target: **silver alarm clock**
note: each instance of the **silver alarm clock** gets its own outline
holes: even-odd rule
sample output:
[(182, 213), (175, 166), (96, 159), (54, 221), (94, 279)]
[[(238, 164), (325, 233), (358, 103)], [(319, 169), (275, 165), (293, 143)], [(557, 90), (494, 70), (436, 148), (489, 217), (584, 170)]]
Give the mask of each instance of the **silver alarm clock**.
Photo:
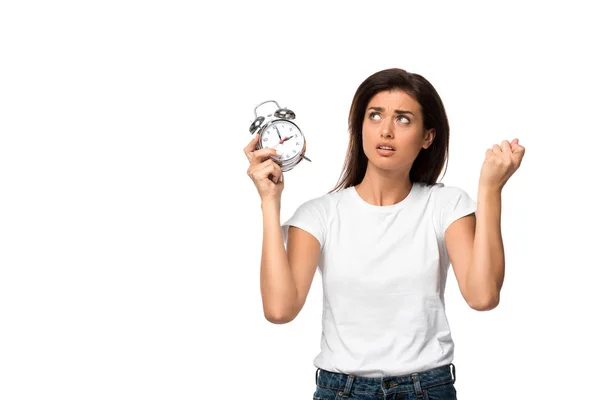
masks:
[[(252, 123), (249, 129), (251, 134), (257, 133), (260, 137), (256, 145), (256, 150), (264, 148), (275, 148), (282, 154), (280, 158), (270, 156), (281, 168), (282, 172), (288, 171), (295, 167), (302, 159), (313, 162), (304, 155), (306, 148), (306, 143), (305, 136), (297, 125), (290, 120), (295, 119), (295, 113), (289, 109), (280, 107), (278, 103), (274, 100), (268, 100), (256, 106), (254, 110), (255, 119)], [(260, 106), (270, 102), (276, 103), (277, 107), (273, 114), (269, 114), (265, 116), (257, 116), (257, 110)]]

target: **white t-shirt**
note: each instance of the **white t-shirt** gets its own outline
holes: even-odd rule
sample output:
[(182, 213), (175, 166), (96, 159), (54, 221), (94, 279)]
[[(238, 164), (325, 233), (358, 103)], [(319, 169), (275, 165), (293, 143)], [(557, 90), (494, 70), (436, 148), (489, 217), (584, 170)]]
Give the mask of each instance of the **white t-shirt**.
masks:
[(422, 371), (451, 363), (454, 355), (454, 345), (445, 311), (444, 291), (450, 263), (445, 243), (444, 232), (452, 222), (476, 211), (476, 203), (464, 190), (439, 183), (429, 186), (424, 183), (414, 183), (409, 195), (399, 203), (387, 206), (376, 206), (364, 201), (352, 186), (302, 203), (291, 217), (281, 226), (286, 248), (290, 224), (311, 233), (321, 244), (319, 264), (323, 285), (323, 303), (321, 349), (313, 362), (315, 366), (329, 371), (368, 377), (398, 376)]

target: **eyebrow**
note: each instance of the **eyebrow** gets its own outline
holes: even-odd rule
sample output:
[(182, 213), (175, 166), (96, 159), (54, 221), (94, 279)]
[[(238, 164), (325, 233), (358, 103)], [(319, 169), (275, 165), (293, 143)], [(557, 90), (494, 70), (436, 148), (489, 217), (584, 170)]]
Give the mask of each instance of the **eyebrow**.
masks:
[[(397, 114), (410, 114), (414, 116), (415, 115), (411, 112), (406, 110), (395, 110), (393, 111)], [(376, 111), (382, 112), (385, 110), (381, 107), (371, 107), (368, 109), (373, 109)]]

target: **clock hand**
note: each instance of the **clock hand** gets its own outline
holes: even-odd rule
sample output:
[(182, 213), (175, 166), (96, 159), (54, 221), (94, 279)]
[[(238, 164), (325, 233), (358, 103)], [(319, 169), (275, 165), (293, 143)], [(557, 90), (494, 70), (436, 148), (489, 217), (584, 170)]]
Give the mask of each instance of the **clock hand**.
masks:
[(276, 125), (275, 128), (277, 132), (279, 138), (281, 141), (281, 136), (279, 131)]

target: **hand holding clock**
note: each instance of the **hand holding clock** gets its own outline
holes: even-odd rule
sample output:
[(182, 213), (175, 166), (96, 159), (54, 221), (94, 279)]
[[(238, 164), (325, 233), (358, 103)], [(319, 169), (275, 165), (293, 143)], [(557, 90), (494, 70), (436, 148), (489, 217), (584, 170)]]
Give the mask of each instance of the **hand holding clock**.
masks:
[[(244, 152), (250, 163), (247, 173), (249, 175), (256, 187), (262, 200), (269, 199), (276, 199), (280, 200), (284, 186), (283, 179), (283, 173), (280, 166), (271, 158), (280, 156), (275, 148), (268, 147), (256, 150), (256, 145), (260, 137), (257, 133), (244, 149)], [(289, 139), (285, 138), (282, 142)]]

